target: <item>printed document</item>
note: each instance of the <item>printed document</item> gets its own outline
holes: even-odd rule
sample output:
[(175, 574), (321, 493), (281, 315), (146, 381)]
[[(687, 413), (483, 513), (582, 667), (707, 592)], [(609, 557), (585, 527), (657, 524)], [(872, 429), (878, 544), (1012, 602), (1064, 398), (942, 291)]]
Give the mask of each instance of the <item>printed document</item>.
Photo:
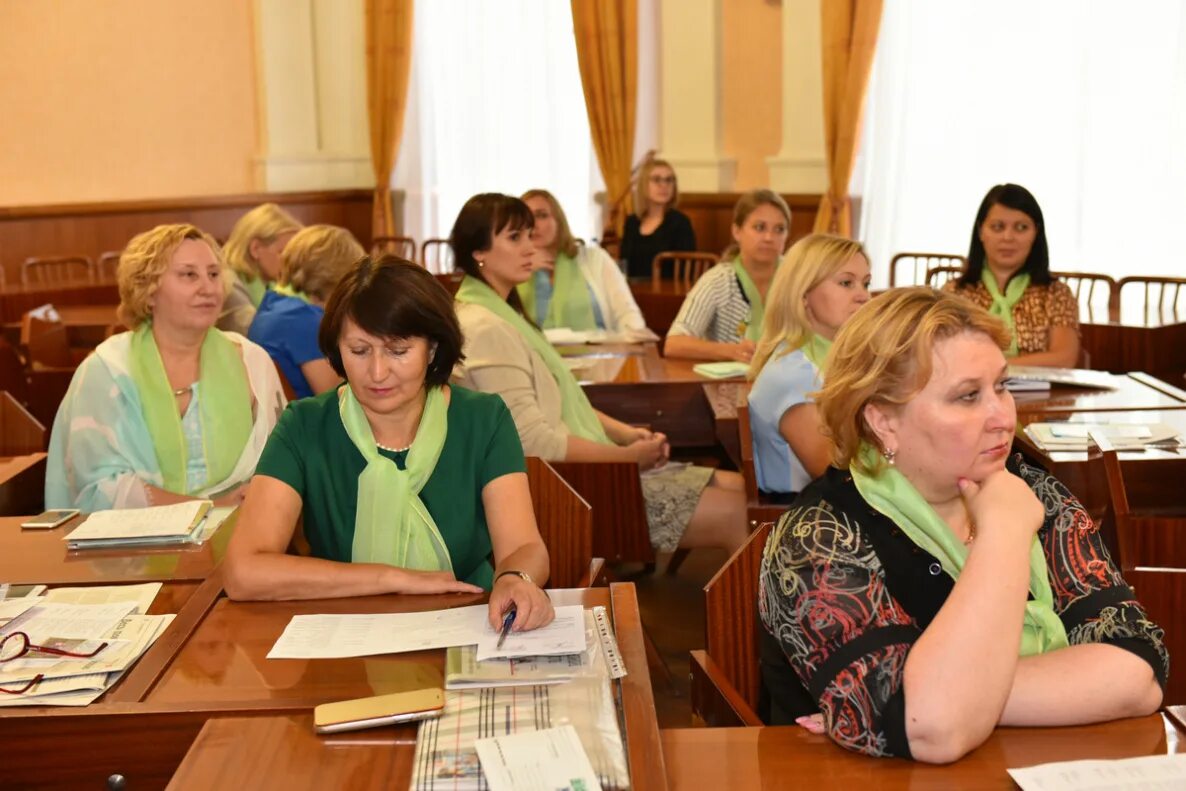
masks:
[(1009, 769), (1008, 773), (1024, 791), (1178, 791), (1186, 786), (1186, 753), (1113, 760), (1085, 760), (1052, 763), (1017, 769)]
[(573, 726), (567, 724), (558, 727), (475, 740), (475, 747), (490, 791), (601, 791), (601, 786)]

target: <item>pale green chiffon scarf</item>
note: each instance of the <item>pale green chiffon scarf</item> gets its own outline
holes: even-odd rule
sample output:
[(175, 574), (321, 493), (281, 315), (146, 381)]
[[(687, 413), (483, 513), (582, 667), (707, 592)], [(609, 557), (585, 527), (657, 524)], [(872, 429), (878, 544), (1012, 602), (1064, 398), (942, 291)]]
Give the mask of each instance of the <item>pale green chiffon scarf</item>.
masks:
[(991, 315), (999, 317), (1005, 324), (1010, 333), (1011, 340), (1009, 348), (1005, 352), (1007, 357), (1016, 357), (1019, 351), (1013, 317), (1013, 309), (1022, 298), (1031, 281), (1030, 273), (1021, 273), (1015, 276), (1009, 281), (1003, 295), (1000, 290), (995, 276), (986, 265), (981, 272), (981, 279), (992, 299), (992, 303), (988, 310)]
[[(597, 326), (589, 288), (574, 259), (561, 253), (554, 262), (552, 293), (542, 327), (548, 329), (564, 327), (579, 331), (596, 330)], [(529, 316), (536, 317), (538, 313), (534, 277), (516, 287)]]
[[(208, 330), (200, 350), (199, 375), (199, 404), (207, 480), (199, 489), (207, 489), (227, 479), (235, 468), (252, 432), (252, 395), (245, 367), (237, 346), (218, 330)], [(145, 322), (133, 332), (130, 343), (129, 370), (139, 395), (146, 427), (155, 451), (165, 491), (186, 495), (193, 493), (187, 488), (188, 447), (173, 389), (168, 380), (150, 322)]]
[(524, 339), (532, 350), (540, 356), (559, 387), (562, 401), (561, 418), (572, 435), (603, 444), (612, 444), (605, 432), (587, 396), (565, 364), (563, 359), (541, 332), (530, 323), (480, 279), (467, 275), (463, 279), (455, 298), (460, 302), (478, 305), (485, 308), (511, 325)]
[(733, 269), (749, 305), (749, 317), (743, 329), (739, 327), (739, 331), (745, 338), (757, 343), (761, 338), (764, 315), (764, 302), (756, 285), (744, 266), (739, 255), (732, 262)]
[(831, 341), (813, 332), (801, 348), (804, 354), (822, 375), (825, 368), (824, 364), (828, 353), (832, 345)]
[[(867, 503), (892, 521), (920, 548), (937, 558), (944, 571), (957, 581), (970, 549), (957, 539), (948, 526), (900, 471), (884, 463), (871, 445), (863, 443), (859, 452), (862, 460), (878, 473), (869, 476), (854, 463), (850, 469), (856, 487)], [(1029, 562), (1031, 599), (1026, 603), (1019, 655), (1029, 656), (1066, 647), (1068, 643), (1065, 627), (1053, 609), (1053, 598), (1044, 553), (1036, 535), (1031, 544)]]
[(444, 445), (447, 433), (447, 407), (441, 387), (429, 387), (419, 425), (407, 455), (404, 470), (400, 470), (394, 461), (380, 454), (367, 417), (348, 384), (339, 389), (339, 413), (347, 434), (367, 463), (358, 480), (357, 506), (352, 547), (352, 561), (382, 563), (412, 570), (435, 571), (452, 570), (451, 557), (437, 526), (419, 495), (435, 469)]

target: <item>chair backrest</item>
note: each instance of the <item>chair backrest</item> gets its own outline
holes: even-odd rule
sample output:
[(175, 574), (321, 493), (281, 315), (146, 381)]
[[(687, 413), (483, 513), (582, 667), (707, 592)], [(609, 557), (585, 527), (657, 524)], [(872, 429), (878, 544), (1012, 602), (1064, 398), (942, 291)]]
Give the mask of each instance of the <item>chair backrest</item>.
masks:
[(114, 280), (116, 276), (118, 263), (123, 252), (117, 251), (108, 251), (102, 253), (97, 259), (95, 271), (97, 278), (101, 280)]
[(591, 506), (594, 529), (592, 552), (594, 556), (606, 559), (607, 563), (640, 562), (648, 565), (655, 563), (655, 553), (651, 544), (638, 465), (631, 462), (550, 462), (550, 466)]
[(655, 256), (652, 262), (652, 283), (657, 287), (664, 278), (663, 269), (669, 269), (671, 274), (668, 279), (673, 280), (683, 288), (688, 289), (708, 270), (720, 262), (720, 255), (706, 252), (664, 252)]
[(371, 253), (372, 257), (385, 253), (390, 253), (411, 262), (417, 262), (417, 244), (413, 238), (405, 236), (377, 236), (373, 238)]
[(939, 266), (928, 269), (926, 273), (925, 284), (936, 289), (940, 288), (946, 283), (959, 277), (963, 273), (963, 268), (950, 266)]
[(759, 628), (757, 608), (759, 576), (763, 552), (772, 524), (763, 522), (705, 586), (706, 653), (754, 712), (758, 710), (761, 679), (759, 659)]
[(737, 410), (739, 441), (739, 452), (747, 502), (747, 521), (751, 531), (762, 523), (776, 521), (790, 505), (771, 503), (760, 491), (757, 484), (753, 450), (752, 430), (748, 408), (748, 399), (749, 385), (737, 388)]
[(48, 285), (56, 283), (74, 281), (89, 281), (94, 280), (95, 264), (88, 256), (62, 256), (58, 257), (30, 257), (21, 264), (21, 284), (41, 284)]
[(464, 274), (460, 271), (455, 271), (447, 274), (436, 274), (435, 278), (451, 295), (455, 295), (459, 288)]
[(0, 391), (0, 456), (15, 456), (36, 453), (46, 450), (48, 443), (48, 433), (44, 425), (39, 421), (8, 391)]
[(591, 506), (545, 461), (536, 457), (527, 457), (527, 472), (533, 507), (540, 534), (548, 550), (550, 566), (548, 588), (575, 588), (589, 585), (588, 574), (593, 555), (593, 519)]
[(1186, 569), (1139, 567), (1126, 572), (1125, 577), (1150, 619), (1164, 629), (1164, 641), (1171, 658), (1169, 678), (1162, 702), (1164, 706), (1186, 704), (1186, 666), (1181, 659), (1186, 656), (1186, 621), (1181, 614), (1186, 611)]
[(1131, 286), (1135, 289), (1143, 289), (1143, 320), (1175, 320), (1186, 316), (1186, 293), (1183, 289), (1186, 284), (1186, 278), (1145, 276), (1123, 277), (1117, 284), (1117, 306), (1126, 286)]
[(1092, 448), (1089, 463), (1102, 465), (1107, 481), (1109, 518), (1112, 522), (1119, 556), (1116, 561), (1124, 572), (1140, 566), (1186, 569), (1186, 506), (1181, 499), (1180, 490), (1182, 481), (1186, 480), (1186, 459), (1161, 459), (1130, 462), (1140, 473), (1129, 476), (1114, 450)]
[(54, 321), (41, 318), (30, 311), (22, 315), (20, 342), (30, 366), (65, 368), (74, 366), (74, 361), (71, 353), (65, 325), (60, 321)]
[(931, 269), (939, 267), (953, 267), (962, 272), (966, 265), (966, 259), (963, 255), (916, 252), (902, 252), (893, 256), (890, 264), (889, 287), (929, 284), (928, 275)]
[(1102, 274), (1092, 273), (1061, 271), (1057, 272), (1052, 271), (1050, 274), (1066, 283), (1074, 294), (1079, 306), (1081, 320), (1091, 323), (1100, 323), (1119, 320), (1119, 293), (1116, 282), (1113, 278)]
[(431, 238), (426, 240), (421, 244), (420, 262), (427, 270), (435, 274), (447, 274), (454, 270), (454, 265), (452, 249), (447, 239)]

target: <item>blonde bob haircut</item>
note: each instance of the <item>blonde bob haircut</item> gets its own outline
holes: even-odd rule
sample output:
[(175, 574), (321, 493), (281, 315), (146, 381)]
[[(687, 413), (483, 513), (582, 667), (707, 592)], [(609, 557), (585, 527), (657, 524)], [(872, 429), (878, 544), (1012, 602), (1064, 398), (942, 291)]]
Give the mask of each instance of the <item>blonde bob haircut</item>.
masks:
[(236, 273), (248, 280), (254, 280), (262, 276), (257, 259), (251, 253), (250, 248), (252, 240), (257, 240), (266, 245), (270, 244), (281, 234), (298, 231), (304, 227), (301, 222), (275, 203), (266, 203), (258, 206), (243, 215), (235, 224), (224, 248), (227, 265)]
[(750, 380), (754, 379), (783, 343), (786, 347), (777, 356), (781, 356), (802, 347), (812, 334), (805, 303), (807, 294), (837, 272), (855, 255), (863, 255), (868, 262), (868, 255), (860, 243), (851, 239), (825, 234), (812, 234), (801, 239), (792, 246), (784, 258), (774, 277), (766, 298), (762, 332), (747, 375)]
[(669, 203), (664, 207), (666, 211), (677, 207), (679, 200), (678, 174), (668, 161), (656, 158), (652, 158), (644, 163), (640, 169), (635, 187), (635, 214), (640, 218), (644, 218), (651, 202), (647, 196), (647, 190), (651, 174), (656, 168), (664, 167), (671, 171), (674, 179), (672, 197)]
[(520, 198), (525, 202), (533, 198), (542, 198), (548, 203), (549, 208), (556, 223), (556, 235), (552, 246), (555, 252), (563, 254), (571, 258), (576, 256), (580, 245), (572, 233), (565, 213), (554, 196), (549, 191), (542, 189), (532, 189), (524, 193)]
[(151, 318), (150, 300), (157, 290), (177, 248), (186, 240), (197, 240), (205, 242), (209, 246), (220, 266), (224, 297), (230, 292), (232, 284), (220, 246), (211, 235), (190, 224), (169, 224), (157, 226), (132, 238), (121, 255), (116, 272), (120, 303), (117, 315), (123, 324), (133, 330)]
[(282, 253), (281, 282), (324, 303), (342, 278), (367, 253), (347, 229), (329, 225), (311, 225), (297, 232), (285, 247)]
[(858, 455), (860, 444), (865, 441), (880, 449), (880, 443), (865, 417), (865, 406), (872, 404), (893, 408), (903, 405), (924, 388), (932, 375), (933, 351), (937, 343), (964, 333), (982, 333), (1004, 352), (1012, 338), (1002, 321), (965, 299), (926, 287), (893, 289), (873, 299), (847, 321), (838, 334), (828, 355), (826, 382), (815, 398), (824, 432), (831, 440), (833, 464), (844, 470), (855, 464), (866, 473), (876, 474), (878, 470), (865, 468)]

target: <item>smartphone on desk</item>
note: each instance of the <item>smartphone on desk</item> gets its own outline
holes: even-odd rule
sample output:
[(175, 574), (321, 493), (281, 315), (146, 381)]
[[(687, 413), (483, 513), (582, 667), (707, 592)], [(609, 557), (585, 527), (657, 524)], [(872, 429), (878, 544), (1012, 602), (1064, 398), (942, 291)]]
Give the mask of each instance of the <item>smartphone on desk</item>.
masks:
[(444, 701), (444, 691), (440, 688), (427, 688), (359, 699), (317, 705), (314, 710), (314, 728), (317, 733), (326, 734), (358, 730), (439, 717), (443, 713)]
[(52, 529), (68, 521), (81, 512), (77, 509), (58, 509), (54, 510), (48, 510), (26, 521), (22, 522), (20, 526), (25, 529)]

